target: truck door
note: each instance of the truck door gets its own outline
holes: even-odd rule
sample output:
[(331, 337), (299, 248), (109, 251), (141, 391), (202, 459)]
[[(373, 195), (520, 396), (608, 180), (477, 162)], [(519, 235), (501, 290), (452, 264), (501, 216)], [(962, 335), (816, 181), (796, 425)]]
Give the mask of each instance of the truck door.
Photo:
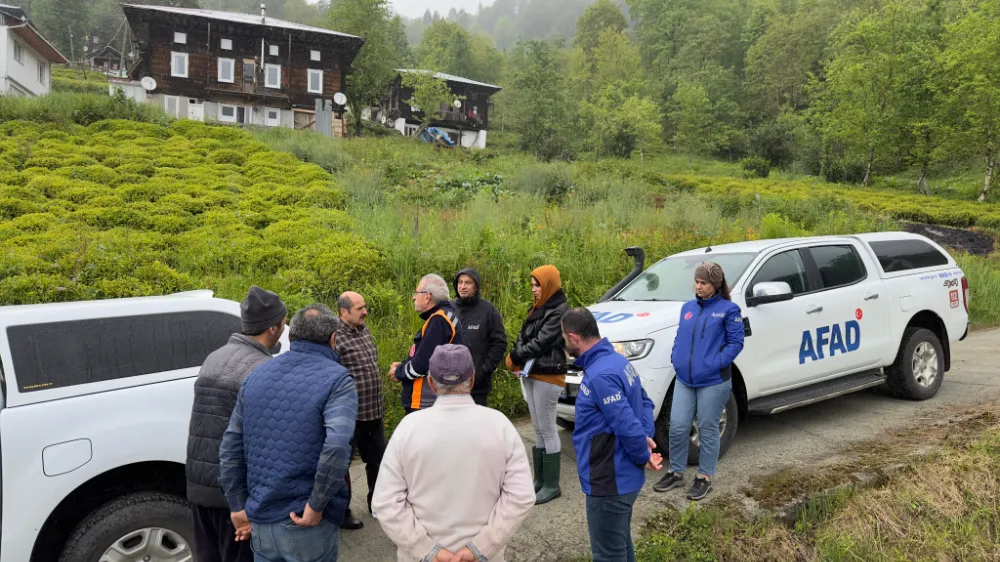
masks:
[(815, 364), (800, 364), (800, 345), (803, 333), (811, 329), (816, 322), (814, 314), (807, 313), (806, 308), (813, 303), (813, 281), (800, 250), (794, 249), (770, 256), (751, 275), (751, 281), (746, 290), (746, 295), (751, 297), (754, 285), (764, 282), (785, 282), (792, 288), (793, 300), (748, 307), (745, 312), (754, 335), (747, 340), (741, 363), (748, 372), (743, 375), (752, 377), (762, 393), (769, 394), (797, 386), (814, 378)]
[(801, 353), (805, 362), (813, 364), (818, 379), (862, 370), (879, 364), (890, 339), (889, 300), (881, 279), (858, 247), (853, 242), (812, 246), (803, 254), (821, 289), (816, 294), (817, 304), (822, 306), (822, 311), (814, 314), (816, 321), (809, 336), (804, 334)]

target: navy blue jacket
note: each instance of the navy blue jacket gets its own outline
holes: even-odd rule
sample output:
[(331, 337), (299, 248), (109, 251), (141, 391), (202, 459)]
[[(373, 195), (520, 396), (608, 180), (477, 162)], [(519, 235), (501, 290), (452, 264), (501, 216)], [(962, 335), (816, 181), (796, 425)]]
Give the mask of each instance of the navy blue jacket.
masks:
[(718, 385), (732, 377), (732, 364), (744, 346), (744, 329), (741, 311), (738, 305), (717, 295), (707, 299), (698, 299), (687, 302), (682, 308), (679, 326), (670, 358), (677, 377), (686, 387), (697, 388)]
[(600, 497), (624, 495), (640, 490), (645, 482), (645, 466), (650, 457), (646, 438), (654, 435), (653, 403), (645, 393), (638, 375), (628, 360), (615, 351), (608, 339), (604, 339), (578, 358), (575, 364), (583, 370), (583, 376), (576, 401), (573, 439), (578, 471), (583, 491), (586, 495)]
[(339, 526), (343, 521), (348, 501), (345, 476), (350, 464), (351, 446), (357, 411), (357, 396), (352, 376), (340, 363), (340, 357), (327, 345), (293, 340), (289, 352), (261, 365), (243, 382), (231, 420), (220, 447), (220, 483), (232, 511), (246, 510), (249, 521), (256, 523), (288, 522), (290, 513), (302, 514), (307, 501), (313, 510), (322, 512), (323, 518)]
[(409, 410), (418, 410), (432, 406), (436, 398), (429, 384), (425, 384), (425, 379), (428, 373), (430, 359), (437, 346), (449, 344), (465, 345), (462, 324), (450, 302), (446, 301), (419, 315), (425, 322), (413, 339), (413, 345), (407, 358), (402, 361), (395, 371), (395, 376), (402, 384), (401, 400), (403, 408)]

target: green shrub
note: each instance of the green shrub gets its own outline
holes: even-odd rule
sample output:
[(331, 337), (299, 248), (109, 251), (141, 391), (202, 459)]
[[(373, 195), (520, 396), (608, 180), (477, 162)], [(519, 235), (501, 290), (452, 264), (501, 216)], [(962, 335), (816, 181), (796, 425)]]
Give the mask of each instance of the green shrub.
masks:
[(300, 203), (308, 206), (326, 209), (346, 209), (347, 205), (347, 196), (342, 189), (331, 183), (326, 185), (322, 182), (314, 182), (307, 187)]
[(537, 164), (526, 167), (518, 172), (513, 179), (512, 186), (516, 191), (532, 194), (543, 198), (552, 203), (562, 203), (574, 187), (573, 173), (570, 165), (563, 162)]
[(232, 164), (237, 166), (241, 166), (246, 162), (246, 157), (242, 154), (234, 150), (225, 149), (221, 149), (210, 153), (208, 157), (209, 161), (219, 164)]
[(744, 177), (749, 179), (760, 178), (766, 178), (770, 175), (771, 163), (766, 159), (759, 156), (750, 156), (742, 159), (739, 163), (744, 172)]

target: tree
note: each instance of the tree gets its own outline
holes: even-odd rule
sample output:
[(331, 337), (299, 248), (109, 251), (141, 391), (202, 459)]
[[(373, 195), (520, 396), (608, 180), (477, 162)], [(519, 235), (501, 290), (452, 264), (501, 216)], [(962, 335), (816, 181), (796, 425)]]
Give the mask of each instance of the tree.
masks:
[(599, 0), (589, 7), (577, 21), (576, 26), (576, 33), (573, 45), (584, 50), (588, 57), (592, 57), (599, 44), (602, 32), (609, 30), (620, 33), (627, 28), (627, 21), (621, 10), (609, 0)]
[(474, 36), (454, 22), (438, 21), (431, 25), (425, 32), (416, 52), (417, 63), (420, 67), (486, 82), (497, 81), (502, 65), (502, 58), (499, 52), (488, 37), (481, 35)]
[(503, 99), (509, 108), (504, 117), (518, 134), (519, 148), (533, 153), (538, 159), (549, 160), (566, 157), (570, 149), (568, 129), (573, 120), (570, 115), (566, 96), (565, 63), (559, 56), (559, 51), (548, 42), (534, 40), (519, 43), (515, 49), (508, 70), (509, 74), (505, 82), (508, 86), (503, 93)]
[(720, 142), (720, 135), (712, 116), (711, 102), (706, 91), (701, 85), (685, 81), (679, 84), (673, 96), (673, 101), (675, 108), (671, 116), (675, 124), (676, 131), (673, 138), (674, 146), (689, 155), (689, 168), (692, 164), (692, 155), (705, 155), (716, 149)]
[(401, 37), (400, 22), (394, 20), (387, 0), (340, 0), (329, 9), (327, 22), (330, 27), (342, 32), (365, 37), (365, 43), (352, 65), (346, 80), (348, 98), (357, 132), (360, 136), (362, 125), (362, 110), (376, 103), (387, 94), (389, 85), (396, 75), (397, 64), (405, 54), (399, 51), (405, 46), (405, 37)]
[(590, 136), (588, 140), (591, 145), (600, 147), (604, 152), (618, 158), (630, 158), (634, 150), (639, 150), (641, 155), (644, 149), (660, 144), (662, 136), (662, 117), (659, 107), (650, 99), (630, 92), (631, 83), (613, 83), (605, 87), (594, 103), (584, 102), (581, 111), (582, 120)]
[(994, 183), (1000, 146), (1000, 57), (997, 57), (996, 47), (1000, 42), (1000, 0), (968, 1), (962, 5), (968, 8), (960, 17), (947, 26), (944, 38), (944, 48), (939, 56), (945, 84), (942, 90), (942, 100), (946, 109), (956, 120), (952, 142), (952, 147), (964, 145), (977, 148), (985, 162), (985, 178), (977, 200), (984, 201)]
[(90, 2), (86, 0), (33, 0), (31, 7), (31, 17), (49, 41), (68, 57), (75, 54), (79, 60), (83, 58), (83, 48), (86, 44), (86, 37), (89, 31)]
[(439, 116), (442, 108), (450, 106), (455, 99), (463, 100), (464, 97), (453, 94), (448, 86), (446, 81), (438, 78), (430, 71), (417, 71), (403, 74), (402, 83), (404, 87), (413, 89), (412, 97), (405, 101), (419, 112), (420, 120), (425, 127)]

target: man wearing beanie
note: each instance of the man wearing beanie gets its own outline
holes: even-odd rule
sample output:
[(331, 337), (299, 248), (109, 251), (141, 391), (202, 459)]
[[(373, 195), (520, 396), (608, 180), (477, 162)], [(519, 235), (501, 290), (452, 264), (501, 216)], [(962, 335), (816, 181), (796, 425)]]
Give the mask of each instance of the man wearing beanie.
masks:
[(383, 530), (397, 546), (397, 561), (402, 562), (430, 561), (441, 562), (453, 560), (503, 562), (506, 545), (528, 514), (536, 501), (530, 469), (522, 440), (512, 424), (502, 413), (476, 404), (471, 395), (474, 383), (475, 367), (469, 349), (462, 345), (445, 344), (437, 347), (430, 358), (428, 380), (437, 397), (432, 407), (415, 412), (402, 420), (390, 439), (382, 464), (373, 499), (373, 507)]
[[(287, 308), (275, 293), (253, 286), (241, 304), (242, 333), (232, 335), (228, 343), (208, 356), (201, 368), (195, 384), (194, 405), (190, 422), (186, 464), (187, 498), (192, 506), (195, 532), (195, 555), (199, 562), (252, 562), (253, 556), (249, 541), (236, 542), (237, 530), (231, 519), (231, 512), (219, 484), (219, 450), (223, 435), (229, 423), (242, 382), (256, 367), (270, 359), (285, 329)], [(244, 519), (246, 530), (250, 526)]]

